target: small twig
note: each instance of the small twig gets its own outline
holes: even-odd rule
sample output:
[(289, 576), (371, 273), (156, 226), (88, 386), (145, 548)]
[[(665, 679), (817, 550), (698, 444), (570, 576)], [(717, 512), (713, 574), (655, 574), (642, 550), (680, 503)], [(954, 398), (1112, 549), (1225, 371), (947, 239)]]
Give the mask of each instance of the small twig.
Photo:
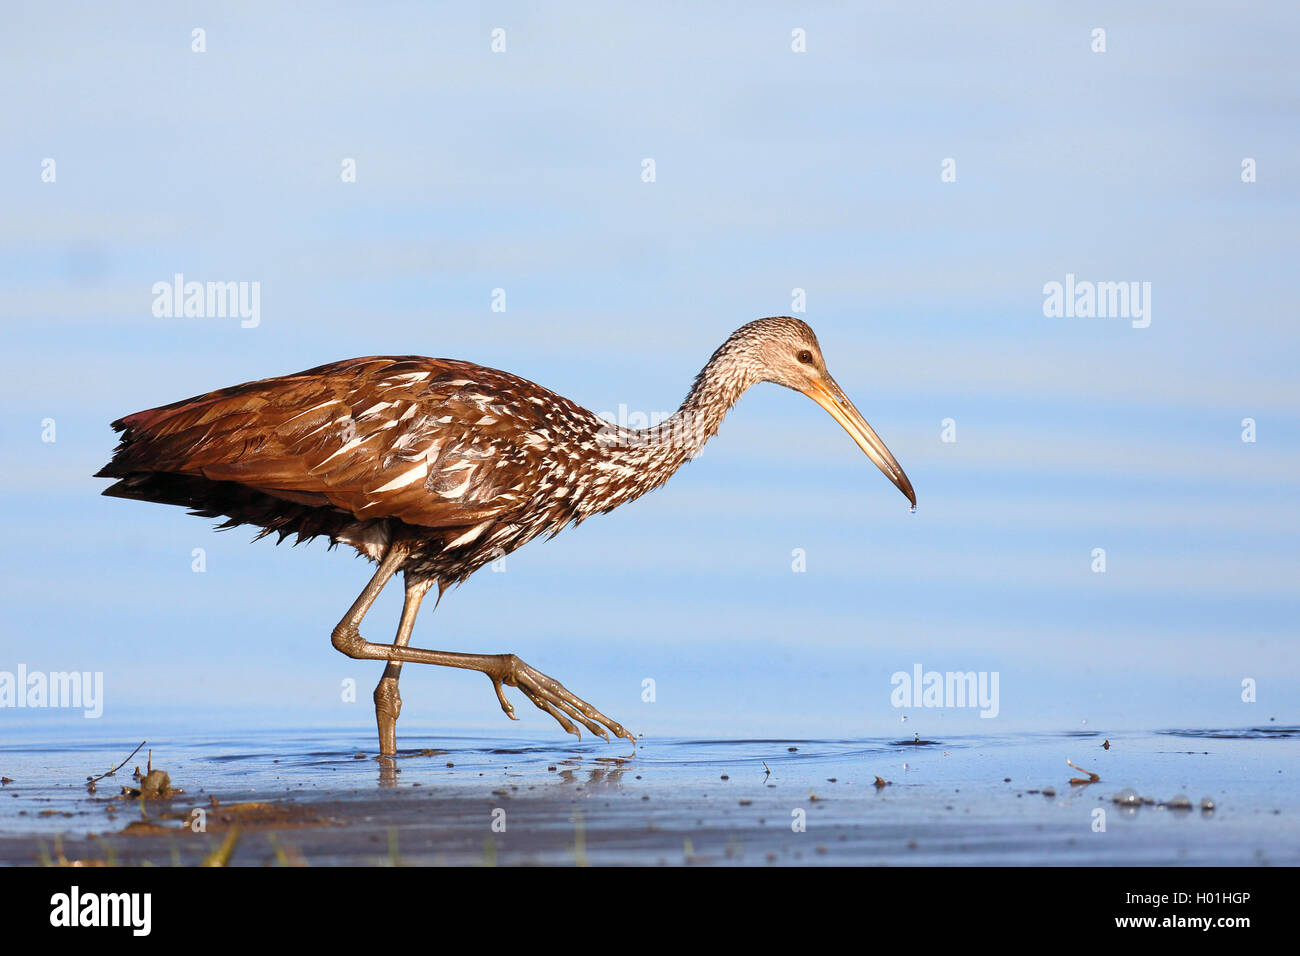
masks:
[(147, 741), (142, 741), (129, 756), (111, 770), (96, 777), (88, 777), (88, 783), (92, 784), (108, 776), (114, 775), (118, 769), (119, 770), (137, 754), (140, 749), (144, 747)]
[(1078, 778), (1071, 778), (1068, 782), (1072, 785), (1084, 785), (1099, 782), (1100, 778), (1098, 774), (1080, 767), (1074, 764), (1067, 757), (1067, 765), (1080, 772), (1088, 775), (1088, 779)]

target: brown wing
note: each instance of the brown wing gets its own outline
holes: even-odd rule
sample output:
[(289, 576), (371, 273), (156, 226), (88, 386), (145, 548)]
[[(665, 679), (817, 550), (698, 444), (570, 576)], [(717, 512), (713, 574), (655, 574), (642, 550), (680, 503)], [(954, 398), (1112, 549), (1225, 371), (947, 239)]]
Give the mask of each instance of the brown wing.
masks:
[[(408, 356), (358, 358), (287, 376), (240, 385), (125, 417), (113, 425), (125, 434), (112, 462), (99, 474), (112, 477), (162, 471), (234, 482), (299, 503), (336, 507), (362, 518), (396, 517), (408, 523), (436, 528), (453, 527), (504, 516), (527, 500), (527, 492), (519, 490), (519, 475), (533, 473), (547, 447), (541, 408), (551, 400), (568, 407), (571, 403), (513, 375), (466, 362)], [(547, 397), (542, 403), (526, 401), (524, 395)]]

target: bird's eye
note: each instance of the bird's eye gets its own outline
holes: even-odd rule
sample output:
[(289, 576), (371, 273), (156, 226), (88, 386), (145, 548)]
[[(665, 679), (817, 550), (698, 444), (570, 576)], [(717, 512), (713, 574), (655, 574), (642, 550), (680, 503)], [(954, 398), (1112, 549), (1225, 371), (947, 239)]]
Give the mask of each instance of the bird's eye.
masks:
[(811, 364), (813, 360), (811, 352), (807, 350), (802, 350), (797, 357), (799, 362), (806, 364)]

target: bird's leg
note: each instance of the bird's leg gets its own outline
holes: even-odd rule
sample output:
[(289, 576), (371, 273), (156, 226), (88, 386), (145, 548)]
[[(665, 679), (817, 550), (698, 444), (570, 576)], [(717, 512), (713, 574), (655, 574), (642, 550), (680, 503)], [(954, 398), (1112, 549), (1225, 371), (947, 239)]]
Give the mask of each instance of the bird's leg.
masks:
[[(360, 636), (358, 628), (360, 623), (388, 582), (404, 562), (407, 552), (401, 545), (395, 543), (389, 547), (373, 577), (333, 631), (332, 639), (334, 646), (346, 654), (348, 642), (357, 641), (367, 643)], [(374, 693), (381, 754), (390, 755), (395, 754), (395, 724), (400, 708), (400, 699), (397, 693), (397, 679), (401, 663), (390, 662)], [(423, 592), (413, 596), (409, 585), (395, 645), (404, 645), (408, 640)], [(395, 668), (392, 679), (388, 681), (388, 668)]]
[(429, 650), (401, 645), (381, 645), (366, 640), (359, 633), (357, 625), (396, 567), (386, 570), (382, 563), (380, 569), (349, 612), (334, 630), (332, 641), (337, 649), (354, 659), (431, 664), (479, 671), (487, 675), (492, 682), (502, 708), (511, 719), (516, 719), (513, 707), (505, 697), (502, 685), (516, 686), (539, 708), (551, 715), (567, 731), (581, 737), (574, 720), (608, 740), (608, 731), (635, 743), (635, 737), (621, 725), (575, 695), (557, 681), (527, 665), (514, 654), (475, 654)]
[[(395, 727), (401, 708), (401, 701), (398, 685), (402, 665), (400, 661), (389, 660), (373, 695), (375, 706), (381, 755), (390, 756), (396, 754)], [(414, 578), (408, 571), (405, 575), (405, 598), (394, 646), (407, 647), (422, 599), (434, 582), (433, 578)]]
[[(492, 682), (503, 710), (512, 719), (517, 719), (502, 689), (502, 684), (518, 687), (535, 705), (555, 718), (565, 730), (581, 737), (573, 721), (578, 721), (594, 733), (608, 739), (606, 729), (635, 743), (635, 737), (622, 726), (579, 698), (558, 682), (527, 665), (514, 654), (491, 655), (436, 651), (406, 646), (422, 592), (414, 601), (409, 587), (401, 625), (395, 644), (383, 645), (367, 641), (359, 632), (360, 623), (384, 587), (406, 560), (408, 552), (405, 546), (394, 542), (381, 562), (374, 576), (332, 632), (332, 642), (335, 648), (353, 659), (388, 661), (390, 666), (411, 662), (476, 670), (486, 674)], [(383, 746), (384, 717), (380, 715), (381, 750)], [(376, 689), (376, 704), (378, 716), (380, 690)], [(394, 706), (391, 721), (395, 731), (396, 710)], [(396, 673), (392, 685), (396, 691)]]

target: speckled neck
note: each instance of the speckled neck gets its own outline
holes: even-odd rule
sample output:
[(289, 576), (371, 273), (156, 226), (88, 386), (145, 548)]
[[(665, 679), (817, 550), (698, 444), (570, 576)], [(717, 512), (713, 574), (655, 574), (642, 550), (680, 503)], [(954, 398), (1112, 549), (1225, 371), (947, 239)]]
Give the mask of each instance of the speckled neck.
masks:
[(602, 428), (601, 443), (606, 449), (604, 468), (617, 473), (620, 480), (610, 481), (595, 510), (603, 511), (643, 494), (664, 483), (684, 464), (700, 453), (707, 441), (715, 435), (728, 411), (748, 388), (759, 380), (756, 367), (743, 348), (735, 347), (734, 335), (713, 356), (696, 377), (690, 391), (676, 412), (662, 423), (641, 430), (605, 424)]

